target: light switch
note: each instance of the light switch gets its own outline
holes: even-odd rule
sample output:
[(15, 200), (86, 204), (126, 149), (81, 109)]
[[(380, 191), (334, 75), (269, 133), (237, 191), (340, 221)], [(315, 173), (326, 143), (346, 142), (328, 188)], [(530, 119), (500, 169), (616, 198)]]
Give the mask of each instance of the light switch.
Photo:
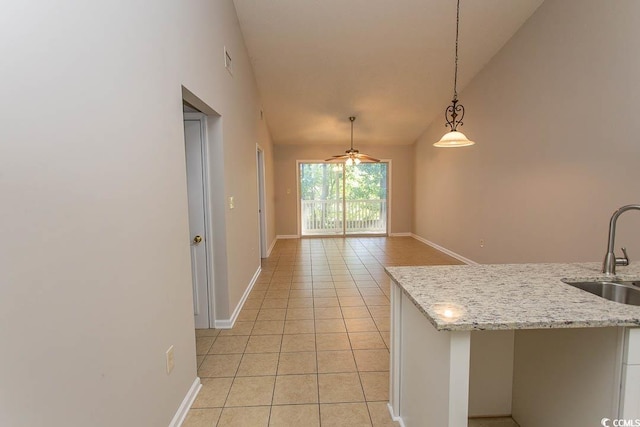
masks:
[(229, 209), (234, 209), (234, 198), (233, 196), (229, 196)]
[(174, 368), (175, 364), (174, 347), (172, 344), (166, 352), (166, 370), (167, 374), (170, 374)]
[(288, 188), (287, 187), (286, 194), (291, 194), (291, 190), (292, 189)]

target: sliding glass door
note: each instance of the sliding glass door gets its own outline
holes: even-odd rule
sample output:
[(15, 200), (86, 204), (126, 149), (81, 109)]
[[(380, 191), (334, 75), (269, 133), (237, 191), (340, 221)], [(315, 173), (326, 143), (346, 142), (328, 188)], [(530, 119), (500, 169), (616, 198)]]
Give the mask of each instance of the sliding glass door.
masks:
[(387, 163), (362, 163), (358, 165), (344, 166), (345, 176), (345, 201), (344, 205), (345, 221), (345, 234), (387, 234)]
[(300, 209), (301, 234), (305, 236), (316, 235), (361, 235), (365, 234), (382, 235), (387, 234), (387, 198), (388, 164), (383, 162), (379, 163), (362, 163), (358, 165), (346, 166), (342, 163), (300, 162), (299, 167)]
[(299, 177), (301, 201), (300, 209), (301, 215), (301, 227), (302, 235), (334, 235), (343, 233), (343, 170), (339, 165), (324, 163), (300, 163)]

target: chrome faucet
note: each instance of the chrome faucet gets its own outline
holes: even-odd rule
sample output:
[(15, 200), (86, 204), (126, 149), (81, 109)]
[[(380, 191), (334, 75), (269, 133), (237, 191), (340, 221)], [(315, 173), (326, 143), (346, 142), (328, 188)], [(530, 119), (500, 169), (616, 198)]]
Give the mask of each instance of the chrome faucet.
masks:
[(623, 246), (622, 250), (624, 254), (624, 257), (619, 258), (615, 256), (614, 250), (616, 223), (619, 216), (623, 213), (630, 210), (640, 210), (640, 204), (633, 204), (624, 206), (615, 211), (610, 220), (607, 251), (604, 259), (602, 272), (607, 275), (615, 275), (615, 267), (619, 265), (621, 266), (625, 266), (629, 265), (629, 259), (625, 248)]

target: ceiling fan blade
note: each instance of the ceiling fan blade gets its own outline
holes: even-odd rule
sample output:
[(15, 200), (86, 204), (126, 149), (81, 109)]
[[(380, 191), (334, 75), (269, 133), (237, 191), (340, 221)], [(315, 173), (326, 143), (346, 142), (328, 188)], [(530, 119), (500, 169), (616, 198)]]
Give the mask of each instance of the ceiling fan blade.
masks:
[(361, 159), (371, 162), (380, 162), (380, 160), (365, 154), (360, 153), (360, 154), (356, 156), (359, 157)]
[(344, 159), (349, 157), (346, 155), (335, 155), (337, 156), (332, 156), (331, 158), (324, 160), (327, 161), (334, 161)]

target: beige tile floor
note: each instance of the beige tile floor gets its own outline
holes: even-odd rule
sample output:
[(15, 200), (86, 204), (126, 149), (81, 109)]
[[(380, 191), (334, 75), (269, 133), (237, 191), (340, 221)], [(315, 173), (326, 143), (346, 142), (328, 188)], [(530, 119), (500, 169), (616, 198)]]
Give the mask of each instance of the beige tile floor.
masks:
[(278, 241), (269, 258), (262, 261), (262, 271), (233, 328), (228, 330), (196, 330), (198, 374), (203, 386), (184, 423), (183, 427), (266, 426), (350, 426), (396, 426), (387, 412), (389, 373), (389, 281), (383, 266), (457, 264), (455, 260), (409, 237), (367, 237), (363, 238), (317, 238)]
[(469, 419), (468, 427), (518, 427), (520, 426), (509, 417), (503, 417), (501, 418), (475, 418)]

